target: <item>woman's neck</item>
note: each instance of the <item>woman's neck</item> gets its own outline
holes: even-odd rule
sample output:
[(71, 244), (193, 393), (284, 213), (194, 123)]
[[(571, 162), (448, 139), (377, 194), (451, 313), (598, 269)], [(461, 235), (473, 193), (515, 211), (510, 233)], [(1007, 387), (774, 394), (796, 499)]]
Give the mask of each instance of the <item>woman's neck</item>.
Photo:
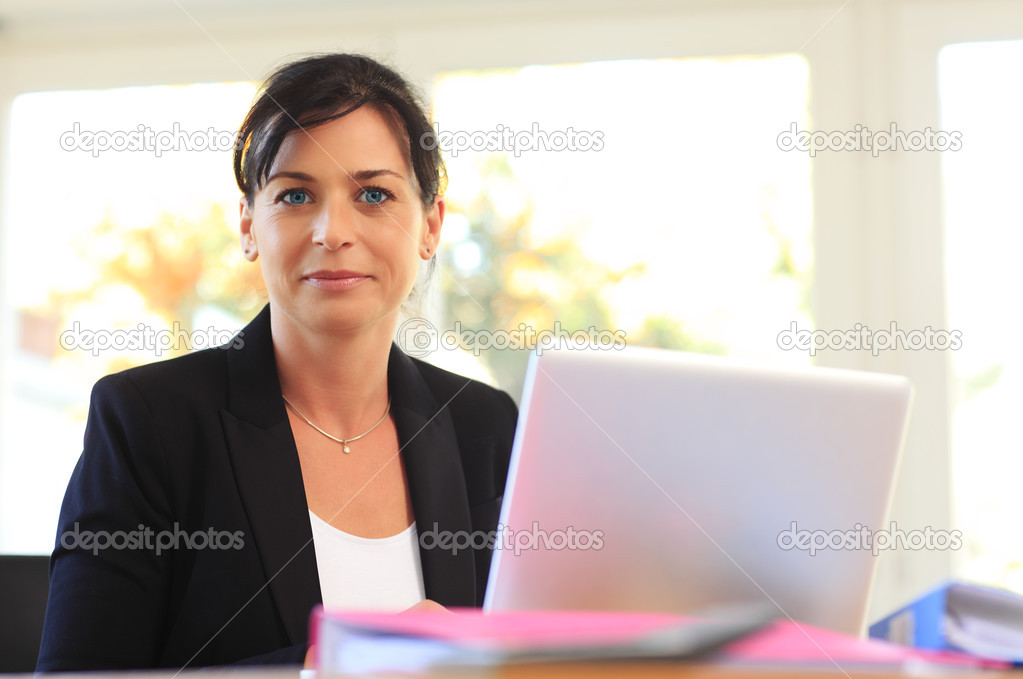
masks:
[(311, 331), (297, 326), (290, 319), (271, 315), (271, 328), (276, 362), (283, 395), (310, 420), (326, 431), (350, 435), (357, 433), (378, 420), (388, 401), (387, 370), (391, 341), (396, 323), (383, 323), (341, 334)]

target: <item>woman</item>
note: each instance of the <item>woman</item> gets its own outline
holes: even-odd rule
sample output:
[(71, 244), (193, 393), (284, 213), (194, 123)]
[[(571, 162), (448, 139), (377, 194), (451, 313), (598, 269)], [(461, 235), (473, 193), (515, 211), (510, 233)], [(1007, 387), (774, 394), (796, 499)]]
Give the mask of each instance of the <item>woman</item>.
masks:
[(489, 566), (489, 550), (423, 549), (416, 534), (428, 531), (494, 531), (497, 523), (516, 416), (515, 404), (505, 393), (407, 357), (392, 343), (400, 308), (413, 289), (419, 262), (435, 257), (444, 214), (442, 158), (421, 142), (430, 124), (403, 78), (369, 58), (328, 54), (286, 65), (269, 79), (242, 126), (233, 165), (241, 192), (241, 245), (247, 260), (260, 262), (270, 302), (228, 348), (213, 349), (115, 374), (99, 380), (93, 392), (83, 452), (67, 490), (51, 565), (51, 589), (38, 668), (44, 671), (197, 666), (240, 662), (300, 664), (306, 654), (308, 617), (314, 605), (402, 610), (428, 599), (444, 606), (480, 606)]

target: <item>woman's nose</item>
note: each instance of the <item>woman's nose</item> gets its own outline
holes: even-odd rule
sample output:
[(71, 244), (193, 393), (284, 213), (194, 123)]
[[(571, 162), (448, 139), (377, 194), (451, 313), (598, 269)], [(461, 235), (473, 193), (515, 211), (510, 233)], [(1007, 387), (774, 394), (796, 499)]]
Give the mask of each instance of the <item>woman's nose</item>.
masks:
[(355, 211), (347, 210), (342, 206), (328, 206), (318, 214), (313, 226), (313, 243), (332, 251), (336, 250), (344, 246), (354, 244), (356, 237)]

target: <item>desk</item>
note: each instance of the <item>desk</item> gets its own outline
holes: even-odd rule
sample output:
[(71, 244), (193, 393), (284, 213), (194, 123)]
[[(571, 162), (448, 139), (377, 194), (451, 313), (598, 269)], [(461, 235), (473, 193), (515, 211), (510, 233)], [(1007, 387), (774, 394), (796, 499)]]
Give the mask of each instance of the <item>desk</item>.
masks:
[[(741, 668), (707, 664), (667, 663), (616, 663), (590, 664), (575, 663), (563, 665), (546, 665), (505, 667), (491, 670), (462, 670), (425, 675), (427, 679), (605, 679), (619, 678), (654, 679), (773, 679), (796, 676), (800, 679), (896, 679), (932, 677), (946, 679), (1023, 679), (1023, 672), (959, 671), (948, 668), (936, 668), (932, 671), (909, 670), (902, 672), (856, 669), (810, 670), (787, 668)], [(110, 679), (222, 679), (226, 673), (233, 679), (300, 679), (298, 670), (259, 670), (224, 667), (175, 673), (171, 671), (88, 673), (58, 673), (47, 675), (55, 678)], [(42, 675), (6, 675), (5, 679), (34, 679)]]

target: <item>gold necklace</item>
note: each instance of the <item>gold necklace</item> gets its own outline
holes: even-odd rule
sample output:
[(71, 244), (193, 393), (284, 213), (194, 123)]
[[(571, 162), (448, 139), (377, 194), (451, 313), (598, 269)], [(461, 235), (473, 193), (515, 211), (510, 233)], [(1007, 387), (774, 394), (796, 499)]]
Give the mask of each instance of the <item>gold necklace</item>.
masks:
[(388, 416), (391, 403), (390, 396), (388, 399), (387, 406), (381, 418), (369, 429), (363, 433), (357, 436), (345, 439), (336, 437), (323, 430), (312, 422), (302, 413), (282, 394), (282, 397), (287, 405), (305, 422), (314, 429), (326, 437), (343, 445), (343, 453), (350, 453), (350, 448), (348, 444), (363, 438), (377, 428)]

